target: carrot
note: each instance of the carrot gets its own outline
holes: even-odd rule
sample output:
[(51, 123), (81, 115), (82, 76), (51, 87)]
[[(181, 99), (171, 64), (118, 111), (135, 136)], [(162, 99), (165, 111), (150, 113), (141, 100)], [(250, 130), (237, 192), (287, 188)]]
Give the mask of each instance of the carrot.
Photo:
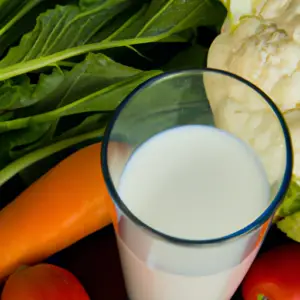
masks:
[(69, 246), (84, 237), (108, 225), (111, 221), (109, 210), (107, 203), (111, 202), (103, 177), (100, 164), (100, 143), (85, 147), (64, 160), (39, 179), (0, 212), (0, 280), (13, 272), (21, 265), (36, 263)]
[(270, 219), (268, 220), (263, 224), (262, 225), (260, 229), (260, 230), (256, 243), (255, 247), (259, 247), (263, 241), (265, 237), (265, 235), (267, 231), (269, 228), (270, 222), (272, 222), (272, 220)]

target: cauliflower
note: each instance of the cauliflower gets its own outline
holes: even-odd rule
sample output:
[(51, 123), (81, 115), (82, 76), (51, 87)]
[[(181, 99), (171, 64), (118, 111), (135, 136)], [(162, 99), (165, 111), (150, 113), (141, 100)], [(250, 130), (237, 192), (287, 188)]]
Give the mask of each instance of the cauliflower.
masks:
[[(289, 192), (294, 198), (284, 202), (282, 207), (278, 210), (279, 217), (288, 217), (287, 215), (280, 216), (280, 211), (290, 211), (291, 215), (300, 209), (300, 189), (299, 185), (300, 179), (300, 0), (224, 0), (222, 1), (229, 11), (228, 16), (223, 26), (221, 34), (215, 39), (209, 50), (207, 63), (208, 67), (225, 70), (238, 75), (250, 81), (266, 93), (276, 104), (281, 111), (289, 127), (293, 143), (294, 157), (294, 166), (293, 171), (295, 184), (291, 185), (298, 191), (293, 193)], [(258, 151), (266, 167), (271, 185), (275, 182), (282, 170), (282, 165), (278, 166), (284, 155), (282, 139), (276, 139), (275, 132), (280, 133), (280, 128), (268, 128), (268, 123), (272, 124), (266, 110), (249, 94), (250, 89), (234, 93), (231, 91), (235, 89), (233, 81), (217, 87), (214, 81), (206, 78), (206, 84), (209, 98), (218, 126), (229, 128), (230, 126), (245, 139)], [(300, 241), (300, 231), (293, 230), (293, 234), (289, 234), (291, 227), (300, 226), (300, 213), (298, 218), (293, 217), (289, 220), (284, 220), (288, 225), (279, 227), (294, 239)], [(256, 135), (260, 145), (253, 146), (253, 137), (250, 136), (246, 129), (251, 124), (253, 132), (263, 132), (267, 140), (274, 139), (271, 146), (263, 145), (263, 139)], [(236, 113), (241, 110), (244, 115), (243, 119)], [(298, 209), (281, 209), (285, 205)], [(228, 92), (224, 101), (224, 90)], [(222, 89), (223, 96), (219, 93)]]

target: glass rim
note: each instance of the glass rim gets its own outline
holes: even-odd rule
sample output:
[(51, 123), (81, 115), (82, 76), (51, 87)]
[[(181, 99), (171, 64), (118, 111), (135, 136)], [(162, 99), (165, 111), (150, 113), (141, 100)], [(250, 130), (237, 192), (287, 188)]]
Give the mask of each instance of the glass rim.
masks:
[[(189, 69), (177, 71), (170, 71), (155, 76), (147, 80), (135, 88), (120, 104), (115, 111), (113, 116), (106, 128), (102, 142), (101, 153), (101, 166), (105, 183), (112, 200), (126, 217), (130, 219), (134, 224), (152, 234), (167, 242), (184, 245), (196, 246), (208, 244), (215, 244), (229, 241), (250, 233), (260, 227), (269, 220), (284, 197), (286, 193), (290, 183), (292, 175), (293, 157), (292, 143), (288, 127), (279, 109), (269, 96), (258, 87), (247, 80), (235, 74), (222, 70), (211, 68), (198, 68), (196, 69)], [(260, 95), (272, 110), (280, 124), (284, 136), (286, 156), (286, 164), (282, 181), (279, 189), (267, 208), (252, 222), (246, 226), (232, 233), (217, 238), (209, 239), (188, 239), (180, 238), (166, 234), (159, 230), (153, 228), (141, 220), (130, 211), (120, 197), (111, 178), (108, 163), (107, 155), (110, 138), (111, 133), (120, 114), (130, 101), (142, 90), (149, 87), (163, 79), (170, 78), (177, 75), (190, 74), (200, 75), (204, 73), (213, 73), (223, 75), (237, 80), (251, 88)]]

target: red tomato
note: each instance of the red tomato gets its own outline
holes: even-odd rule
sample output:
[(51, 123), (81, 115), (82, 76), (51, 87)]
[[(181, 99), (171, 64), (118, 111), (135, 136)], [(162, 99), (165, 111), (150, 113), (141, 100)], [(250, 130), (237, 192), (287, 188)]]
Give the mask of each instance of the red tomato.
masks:
[(35, 266), (26, 268), (16, 272), (10, 276), (5, 284), (1, 299), (2, 300), (16, 300), (18, 299), (27, 300), (90, 300), (89, 297), (80, 283), (76, 278), (76, 277), (69, 272), (59, 267), (47, 264), (40, 264)]
[(255, 260), (244, 280), (242, 287), (243, 296), (245, 300), (257, 300), (259, 295), (263, 296), (269, 300), (300, 300), (300, 244), (289, 244), (272, 249), (272, 250), (261, 255)]

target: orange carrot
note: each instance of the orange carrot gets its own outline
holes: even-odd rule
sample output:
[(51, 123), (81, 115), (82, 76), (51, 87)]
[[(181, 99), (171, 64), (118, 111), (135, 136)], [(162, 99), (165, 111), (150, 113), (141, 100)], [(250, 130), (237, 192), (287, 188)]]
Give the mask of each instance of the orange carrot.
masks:
[(105, 185), (100, 164), (100, 143), (86, 147), (73, 154), (60, 163), (23, 192), (10, 204), (0, 211), (0, 280), (12, 273), (21, 265), (36, 263), (69, 246), (84, 237), (102, 228), (112, 222), (106, 205), (111, 201)]
[(272, 220), (270, 219), (268, 220), (261, 226), (260, 230), (256, 243), (255, 247), (256, 247), (260, 246), (265, 237), (266, 233), (269, 228), (270, 222), (272, 222)]

